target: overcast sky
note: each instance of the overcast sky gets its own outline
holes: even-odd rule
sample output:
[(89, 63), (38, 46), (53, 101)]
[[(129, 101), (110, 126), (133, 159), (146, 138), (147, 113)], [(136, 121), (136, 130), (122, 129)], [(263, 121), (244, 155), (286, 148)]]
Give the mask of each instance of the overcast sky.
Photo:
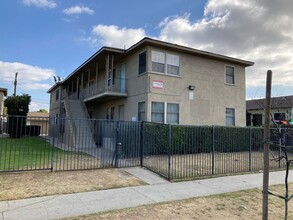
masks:
[(0, 22), (1, 31), (0, 52), (0, 87), (9, 88), (9, 96), (13, 93), (14, 72), (19, 72), (17, 94), (27, 93), (32, 95), (32, 103), (29, 110), (38, 110), (42, 108), (49, 109), (49, 96), (46, 92), (54, 84), (53, 76), (57, 75), (64, 78), (68, 75), (102, 46), (129, 47), (146, 36), (183, 45), (226, 55), (255, 62), (254, 66), (246, 69), (246, 98), (256, 98), (263, 97), (267, 70), (271, 69), (273, 73), (272, 96), (293, 95), (293, 0), (207, 0), (151, 0), (147, 1), (127, 0), (112, 0), (102, 1), (82, 0), (78, 1), (68, 0), (2, 0), (0, 10), (1, 17)]

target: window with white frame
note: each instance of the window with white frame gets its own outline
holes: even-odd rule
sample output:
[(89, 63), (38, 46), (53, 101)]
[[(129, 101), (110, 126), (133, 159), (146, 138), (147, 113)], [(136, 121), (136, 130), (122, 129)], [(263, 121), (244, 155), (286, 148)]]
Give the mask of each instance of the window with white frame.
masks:
[(235, 84), (235, 80), (234, 67), (230, 66), (226, 66), (225, 68), (226, 74), (226, 78), (225, 82), (228, 84)]
[(138, 121), (145, 121), (145, 102), (139, 102), (138, 105)]
[(164, 123), (164, 113), (165, 111), (164, 102), (152, 102), (151, 107), (151, 121), (153, 122)]
[(177, 55), (166, 53), (156, 51), (152, 51), (152, 71), (155, 72), (167, 74), (171, 75), (175, 75), (179, 76), (180, 74), (180, 65), (179, 56)]
[(152, 71), (154, 72), (165, 73), (165, 53), (160, 52), (156, 51), (152, 51)]
[(226, 126), (235, 126), (235, 109), (233, 108), (226, 108)]
[(179, 124), (179, 104), (173, 103), (156, 102), (152, 102), (151, 107), (151, 121), (154, 122), (162, 123)]
[(166, 54), (167, 66), (167, 74), (176, 75), (180, 76), (179, 75), (179, 56), (170, 54)]
[(167, 123), (172, 124), (179, 124), (179, 104), (169, 103), (167, 103)]

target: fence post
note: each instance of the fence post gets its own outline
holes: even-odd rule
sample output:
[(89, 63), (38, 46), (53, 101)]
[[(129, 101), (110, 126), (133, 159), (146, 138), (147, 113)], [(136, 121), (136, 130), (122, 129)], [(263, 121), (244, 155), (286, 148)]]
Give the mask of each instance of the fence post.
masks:
[(171, 124), (169, 124), (168, 135), (168, 180), (170, 180), (171, 175), (170, 171), (171, 173), (171, 166), (170, 168), (171, 164), (171, 160), (170, 162), (171, 158)]
[(119, 140), (119, 135), (120, 121), (117, 122), (116, 131), (116, 139), (115, 152), (114, 150), (115, 154), (114, 152), (115, 158), (115, 165), (114, 165), (116, 169), (118, 166), (118, 162), (119, 148), (121, 148), (121, 144)]
[(252, 131), (250, 126), (249, 128), (249, 172), (253, 171), (252, 170)]
[(214, 156), (215, 150), (215, 126), (212, 126), (212, 175), (216, 174), (215, 173), (215, 154)]
[[(53, 134), (52, 141), (52, 151), (51, 166), (51, 172), (53, 172), (54, 166), (54, 156), (55, 142), (55, 129), (53, 129), (52, 134)], [(55, 119), (53, 122), (53, 128), (55, 125)], [(52, 124), (52, 121), (51, 122)]]
[(143, 137), (143, 133), (144, 121), (141, 122), (140, 135), (140, 166), (143, 167), (143, 154), (144, 150), (143, 147), (144, 149), (143, 140), (144, 142)]
[[(282, 149), (281, 145), (282, 147), (284, 142), (285, 144), (285, 135), (286, 135), (285, 131), (283, 135), (282, 132), (283, 134), (282, 128), (278, 128), (280, 129), (278, 133), (280, 134), (279, 139), (279, 145), (278, 150), (279, 148), (278, 152), (279, 150), (278, 155), (279, 153), (278, 158), (281, 158), (282, 153)], [(278, 160), (278, 168), (281, 168), (281, 160)]]

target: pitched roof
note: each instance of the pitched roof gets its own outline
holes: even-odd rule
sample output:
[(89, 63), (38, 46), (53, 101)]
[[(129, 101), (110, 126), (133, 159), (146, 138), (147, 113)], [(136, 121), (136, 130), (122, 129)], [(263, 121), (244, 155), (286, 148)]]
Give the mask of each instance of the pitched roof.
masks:
[[(288, 96), (274, 97), (271, 98), (271, 107), (272, 109), (283, 108), (292, 108), (293, 106), (293, 94), (292, 96)], [(246, 103), (246, 109), (249, 110), (255, 110), (264, 109), (265, 105), (265, 98), (261, 99), (247, 100)]]
[(254, 62), (239, 59), (219, 54), (213, 53), (184, 46), (176, 44), (163, 41), (157, 40), (147, 37), (145, 37), (140, 41), (132, 46), (124, 52), (128, 53), (137, 48), (142, 46), (149, 45), (157, 46), (162, 48), (171, 49), (179, 51), (186, 53), (197, 55), (199, 56), (211, 58), (224, 61), (235, 63), (246, 67), (254, 65)]
[(218, 54), (200, 50), (184, 46), (163, 41), (157, 40), (147, 37), (146, 37), (141, 40), (127, 49), (123, 49), (111, 47), (108, 47), (104, 46), (89, 58), (70, 74), (61, 82), (59, 82), (52, 86), (48, 91), (49, 93), (57, 86), (68, 80), (70, 78), (76, 73), (80, 70), (86, 65), (95, 59), (100, 55), (102, 55), (110, 52), (122, 56), (126, 56), (141, 48), (149, 45), (152, 46), (156, 46), (162, 48), (179, 51), (185, 53), (196, 55), (198, 56), (210, 58), (240, 65), (246, 67), (254, 65), (254, 62), (239, 59)]
[(47, 112), (28, 112), (27, 115), (29, 117), (49, 117), (49, 113)]
[(5, 88), (0, 88), (0, 92), (3, 92), (5, 97), (6, 95), (7, 97), (8, 90)]

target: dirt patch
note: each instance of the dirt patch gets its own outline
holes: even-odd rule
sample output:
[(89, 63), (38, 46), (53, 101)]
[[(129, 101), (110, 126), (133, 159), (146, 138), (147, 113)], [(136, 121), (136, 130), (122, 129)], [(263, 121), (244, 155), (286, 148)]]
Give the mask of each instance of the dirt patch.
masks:
[(146, 183), (136, 178), (124, 171), (117, 169), (101, 169), (97, 170), (70, 171), (62, 172), (38, 171), (29, 172), (7, 173), (0, 173), (0, 201), (7, 200), (22, 199), (27, 198), (44, 196), (48, 195), (65, 194), (90, 191), (124, 187), (142, 185)]
[[(254, 151), (255, 152), (229, 152), (227, 153), (215, 152), (213, 156), (212, 153), (187, 154), (183, 155), (170, 155), (170, 178), (175, 179), (194, 178), (204, 176), (211, 176), (213, 168), (214, 166), (214, 175), (220, 175), (227, 174), (248, 172), (253, 171), (258, 171), (263, 169), (263, 153)], [(157, 172), (166, 177), (168, 177), (168, 171), (169, 155), (157, 155), (155, 156), (149, 156), (144, 159), (144, 166), (145, 166)], [(279, 164), (274, 160), (273, 155), (277, 156), (279, 152), (271, 152), (270, 157), (270, 169), (277, 169)], [(284, 160), (282, 160), (280, 166), (283, 167), (285, 166)]]
[[(223, 220), (238, 219), (248, 219), (257, 220), (262, 218), (262, 193), (260, 189), (252, 189), (254, 190), (249, 190), (212, 196), (197, 198), (154, 205), (142, 206), (134, 208), (119, 210), (97, 214), (72, 218), (67, 219), (81, 219), (85, 220), (108, 219), (198, 219), (202, 220), (219, 219)], [(269, 219), (284, 219), (284, 207), (283, 200), (270, 196), (269, 199)], [(270, 189), (279, 193), (284, 192), (284, 186), (275, 186)], [(289, 205), (289, 214), (288, 219), (293, 219), (293, 205), (292, 201)], [(293, 183), (290, 186), (291, 193), (293, 189)]]

